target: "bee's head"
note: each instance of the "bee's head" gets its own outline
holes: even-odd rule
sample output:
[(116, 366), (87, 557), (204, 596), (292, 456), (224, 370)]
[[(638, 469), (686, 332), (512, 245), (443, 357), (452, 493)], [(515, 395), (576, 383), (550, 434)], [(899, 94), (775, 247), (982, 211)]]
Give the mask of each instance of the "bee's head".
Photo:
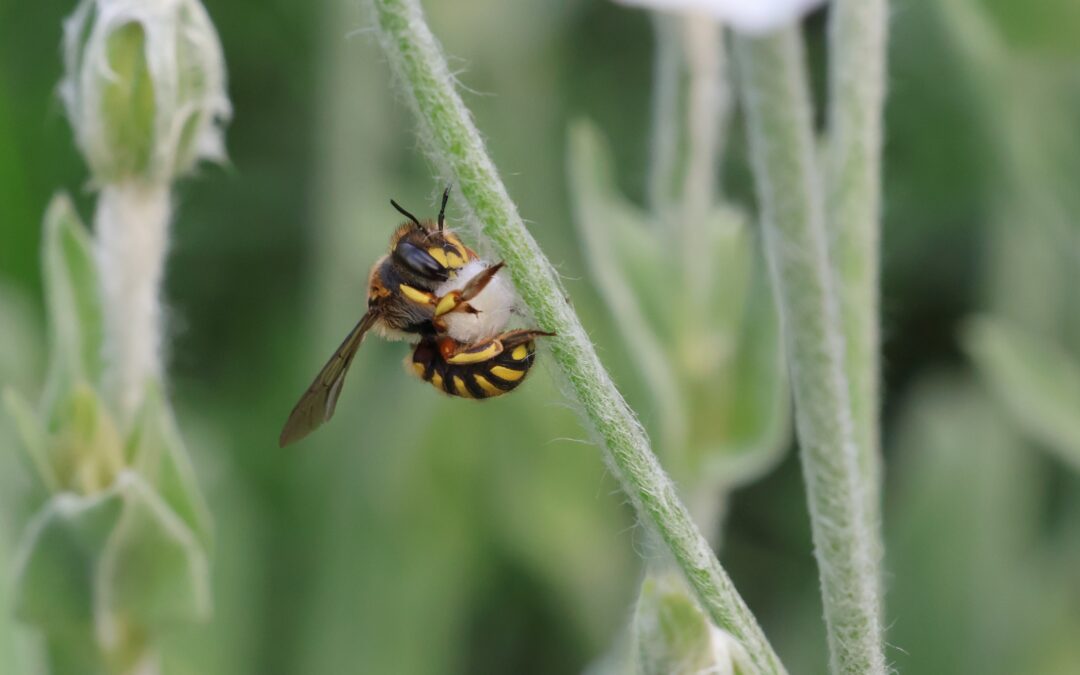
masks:
[(431, 290), (456, 276), (457, 272), (477, 255), (465, 246), (453, 233), (444, 229), (447, 188), (437, 222), (428, 221), (422, 222), (391, 199), (394, 208), (410, 219), (398, 227), (391, 239), (391, 260), (398, 272), (414, 286), (427, 290)]

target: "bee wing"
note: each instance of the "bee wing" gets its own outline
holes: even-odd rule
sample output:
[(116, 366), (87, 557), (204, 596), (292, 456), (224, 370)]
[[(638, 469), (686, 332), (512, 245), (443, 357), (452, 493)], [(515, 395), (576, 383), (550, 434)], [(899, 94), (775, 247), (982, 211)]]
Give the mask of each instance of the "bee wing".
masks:
[(279, 446), (283, 447), (304, 437), (331, 418), (335, 409), (347, 371), (366, 333), (379, 319), (379, 313), (373, 309), (367, 312), (350, 332), (329, 360), (324, 366), (292, 410), (279, 438)]

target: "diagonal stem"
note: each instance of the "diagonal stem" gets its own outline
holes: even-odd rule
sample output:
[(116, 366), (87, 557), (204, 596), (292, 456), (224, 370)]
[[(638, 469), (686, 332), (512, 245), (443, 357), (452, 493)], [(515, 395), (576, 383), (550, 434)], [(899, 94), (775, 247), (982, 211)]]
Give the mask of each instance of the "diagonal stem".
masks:
[(607, 460), (643, 522), (653, 525), (712, 619), (742, 642), (762, 673), (784, 672), (782, 665), (706, 541), (697, 529), (651, 450), (647, 436), (601, 364), (552, 267), (525, 226), (496, 171), (468, 111), (457, 92), (443, 54), (424, 19), (418, 0), (372, 0), (377, 33), (383, 48), (417, 114), (426, 145), (436, 163), (456, 179), (461, 195), (510, 271), (522, 299), (541, 328), (558, 332), (558, 337), (549, 341), (552, 356), (587, 422), (604, 447)]

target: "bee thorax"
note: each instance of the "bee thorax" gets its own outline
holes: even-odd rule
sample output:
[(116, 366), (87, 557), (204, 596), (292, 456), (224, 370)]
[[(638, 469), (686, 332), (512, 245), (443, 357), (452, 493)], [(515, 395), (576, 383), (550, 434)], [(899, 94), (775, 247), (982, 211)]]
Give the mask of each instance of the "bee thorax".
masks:
[[(482, 291), (467, 302), (476, 312), (451, 312), (443, 317), (449, 336), (456, 340), (467, 343), (496, 335), (503, 331), (509, 321), (516, 299), (515, 292), (508, 278), (501, 271), (496, 274)], [(474, 277), (490, 266), (486, 261), (476, 260), (470, 262), (458, 272), (455, 278), (444, 283), (435, 290), (436, 295), (441, 296), (456, 290), (460, 290)]]

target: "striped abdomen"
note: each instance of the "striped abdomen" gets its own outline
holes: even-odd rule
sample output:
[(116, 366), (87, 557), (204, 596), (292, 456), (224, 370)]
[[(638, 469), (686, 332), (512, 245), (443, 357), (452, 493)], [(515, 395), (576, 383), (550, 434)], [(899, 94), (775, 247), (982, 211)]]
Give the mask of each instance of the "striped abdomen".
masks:
[(415, 374), (447, 394), (472, 399), (492, 398), (513, 390), (521, 383), (532, 366), (535, 358), (534, 337), (546, 333), (522, 330), (504, 333), (494, 338), (466, 346), (449, 338), (425, 338), (415, 348), (410, 360), (412, 369)]

